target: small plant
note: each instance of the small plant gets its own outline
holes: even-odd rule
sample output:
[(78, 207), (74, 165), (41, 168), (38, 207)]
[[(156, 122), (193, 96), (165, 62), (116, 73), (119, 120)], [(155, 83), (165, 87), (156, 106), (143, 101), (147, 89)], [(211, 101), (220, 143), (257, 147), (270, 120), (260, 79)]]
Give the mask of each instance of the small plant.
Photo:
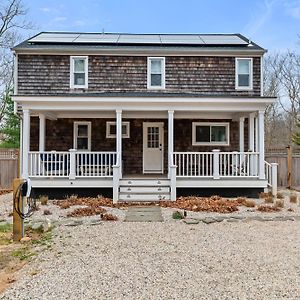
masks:
[(0, 233), (7, 233), (11, 231), (12, 229), (12, 225), (8, 223), (3, 223), (5, 224), (0, 225)]
[(116, 221), (118, 220), (117, 216), (113, 215), (109, 213), (104, 213), (103, 215), (102, 213), (101, 219), (105, 221)]
[(253, 200), (246, 199), (244, 202), (244, 206), (253, 208), (254, 207), (256, 206), (256, 202)]
[(274, 200), (272, 196), (267, 196), (265, 199), (265, 203), (274, 203)]
[(284, 202), (281, 198), (280, 200), (276, 200), (274, 206), (278, 208), (283, 208), (284, 206)]
[(66, 209), (70, 208), (70, 204), (66, 202), (64, 202), (60, 204), (60, 208), (62, 209)]
[(48, 196), (44, 195), (42, 196), (40, 196), (40, 201), (41, 205), (48, 205)]
[(51, 211), (49, 209), (45, 209), (43, 213), (45, 215), (52, 215)]
[(298, 199), (297, 195), (293, 193), (294, 194), (291, 194), (289, 198), (290, 198), (290, 203), (297, 203), (297, 199)]
[(78, 195), (74, 194), (70, 195), (67, 199), (72, 200), (76, 200), (78, 197)]
[(283, 193), (279, 192), (277, 194), (277, 199), (284, 199), (284, 197)]
[(262, 192), (260, 193), (259, 194), (259, 198), (262, 199), (268, 198), (267, 197), (271, 194)]
[(174, 213), (173, 211), (172, 218), (176, 220), (180, 220), (184, 218), (183, 214), (179, 211), (175, 211)]
[(291, 208), (288, 208), (287, 211), (289, 212), (293, 212), (295, 211)]

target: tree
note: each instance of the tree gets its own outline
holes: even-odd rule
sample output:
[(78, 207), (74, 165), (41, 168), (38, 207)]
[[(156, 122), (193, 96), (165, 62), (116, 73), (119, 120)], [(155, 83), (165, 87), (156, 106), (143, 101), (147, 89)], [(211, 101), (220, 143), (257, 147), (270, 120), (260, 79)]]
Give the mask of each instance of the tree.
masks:
[(296, 125), (299, 131), (294, 134), (293, 137), (293, 142), (298, 145), (300, 145), (300, 119), (299, 119), (297, 124)]
[(20, 135), (20, 125), (19, 118), (14, 112), (14, 104), (9, 93), (6, 96), (5, 103), (6, 103), (4, 112), (3, 113), (3, 121), (0, 127), (0, 133), (2, 136), (2, 140), (0, 143), (0, 147), (7, 148), (17, 148), (19, 147)]
[(11, 99), (11, 96), (13, 88), (13, 55), (11, 48), (20, 40), (23, 30), (33, 29), (33, 27), (31, 23), (27, 21), (26, 17), (27, 11), (24, 7), (21, 0), (1, 0), (0, 5), (0, 132), (2, 136), (2, 142), (0, 142), (1, 147), (19, 147), (19, 118), (14, 113), (14, 105)]

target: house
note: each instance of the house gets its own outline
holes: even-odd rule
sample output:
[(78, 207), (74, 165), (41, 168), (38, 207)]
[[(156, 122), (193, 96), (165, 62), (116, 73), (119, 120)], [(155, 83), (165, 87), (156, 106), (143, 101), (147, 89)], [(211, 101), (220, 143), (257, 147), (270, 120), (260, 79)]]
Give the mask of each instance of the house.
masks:
[(114, 201), (155, 200), (176, 200), (176, 195), (195, 194), (254, 195), (271, 185), (275, 188), (276, 167), (266, 163), (264, 159), (264, 110), (276, 99), (263, 96), (262, 58), (266, 50), (239, 34), (139, 34), (73, 33), (42, 32), (13, 48), (15, 59), (15, 89), (13, 99), (22, 119), (22, 155), (21, 166), (23, 179), (29, 178), (36, 193), (64, 193), (111, 194)]

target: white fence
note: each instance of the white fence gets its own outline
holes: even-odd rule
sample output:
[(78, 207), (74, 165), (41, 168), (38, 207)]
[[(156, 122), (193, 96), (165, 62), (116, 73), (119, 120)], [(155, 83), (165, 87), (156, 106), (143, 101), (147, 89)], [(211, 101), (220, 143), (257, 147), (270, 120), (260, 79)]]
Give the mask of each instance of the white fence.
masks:
[(214, 150), (211, 152), (174, 152), (174, 163), (177, 167), (177, 177), (207, 177), (211, 178), (230, 177), (258, 177), (258, 152), (221, 152), (218, 150)]
[(64, 177), (68, 178), (83, 177), (113, 177), (112, 167), (116, 162), (116, 152), (79, 152), (72, 150), (69, 151), (43, 151), (45, 152), (33, 151), (29, 152), (29, 177)]

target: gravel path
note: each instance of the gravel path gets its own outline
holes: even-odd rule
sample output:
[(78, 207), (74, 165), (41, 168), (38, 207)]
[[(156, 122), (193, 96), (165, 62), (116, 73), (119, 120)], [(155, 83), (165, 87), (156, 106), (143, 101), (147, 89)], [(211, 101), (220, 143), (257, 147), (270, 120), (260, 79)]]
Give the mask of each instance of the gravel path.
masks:
[(0, 299), (71, 299), (231, 299), (300, 299), (300, 257), (299, 253), (300, 243), (299, 222), (277, 222), (225, 223), (186, 225), (179, 221), (171, 223), (133, 223), (109, 222), (93, 226), (84, 224), (76, 227), (69, 227), (62, 225), (56, 228), (52, 249), (42, 253), (29, 265), (21, 271), (20, 278)]

